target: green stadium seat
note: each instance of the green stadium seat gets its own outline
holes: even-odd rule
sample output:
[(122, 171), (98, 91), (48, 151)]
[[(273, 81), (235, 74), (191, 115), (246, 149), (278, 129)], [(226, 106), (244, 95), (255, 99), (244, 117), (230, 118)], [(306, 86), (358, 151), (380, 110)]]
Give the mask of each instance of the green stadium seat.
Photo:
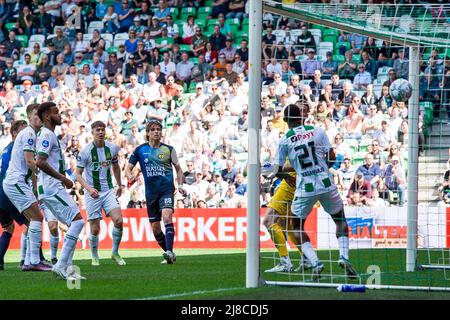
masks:
[(196, 57), (193, 57), (189, 58), (189, 61), (192, 61), (196, 66), (199, 62), (199, 59)]
[(359, 149), (358, 147), (359, 152), (362, 152), (367, 153), (369, 151), (369, 147), (371, 144), (371, 140), (361, 140), (359, 144)]
[(240, 20), (238, 18), (234, 18), (232, 19), (226, 19), (225, 24), (231, 26), (231, 25), (235, 25), (240, 26)]
[(172, 16), (173, 20), (177, 19), (179, 15), (179, 9), (175, 7), (171, 7), (170, 9), (170, 13)]
[(201, 19), (197, 18), (195, 21), (195, 24), (203, 30), (205, 30), (206, 24), (207, 24), (206, 19)]
[(345, 61), (345, 57), (342, 55), (337, 54), (333, 55), (332, 59), (337, 62), (340, 63)]
[[(155, 43), (158, 45), (165, 45), (172, 44), (174, 43), (174, 39), (169, 37), (165, 38), (157, 38), (155, 39)], [(160, 52), (164, 52), (169, 50), (166, 48), (162, 48), (161, 47)]]
[(359, 63), (361, 60), (361, 55), (359, 54), (353, 54), (353, 61)]
[(334, 53), (337, 54), (339, 54), (340, 50), (341, 47), (344, 46), (346, 47), (346, 51), (350, 49), (351, 49), (351, 43), (349, 42), (337, 42), (335, 45)]
[(217, 19), (210, 19), (209, 21), (208, 19), (207, 26), (209, 27), (211, 25), (219, 25), (219, 23)]
[(118, 50), (119, 52), (118, 47), (112, 46), (107, 49), (107, 53), (109, 54), (113, 52), (118, 52)]
[(26, 48), (28, 45), (28, 36), (26, 35), (16, 35), (16, 40), (20, 41), (23, 47)]
[(364, 159), (366, 152), (355, 152), (352, 157), (352, 165), (359, 166), (363, 164), (364, 164)]
[(13, 22), (9, 22), (11, 23), (7, 23), (6, 22), (5, 27), (8, 31), (8, 32), (12, 30), (15, 26), (15, 23)]
[(177, 20), (173, 22), (178, 26), (180, 35), (182, 35), (183, 31), (182, 32), (183, 28), (183, 24), (184, 26), (185, 21), (181, 20)]
[(244, 39), (248, 40), (248, 32), (244, 31), (240, 31), (236, 32), (233, 39), (235, 40), (233, 42), (237, 44), (241, 44), (239, 43)]
[(194, 7), (185, 7), (181, 9), (180, 15), (180, 19), (186, 21), (188, 16), (192, 15), (192, 16), (196, 17), (196, 8)]
[(180, 44), (180, 52), (190, 52), (191, 50), (190, 45), (186, 44)]
[(210, 16), (212, 12), (212, 8), (210, 7), (199, 7), (197, 14), (197, 18), (202, 19), (206, 19), (208, 15), (209, 16)]

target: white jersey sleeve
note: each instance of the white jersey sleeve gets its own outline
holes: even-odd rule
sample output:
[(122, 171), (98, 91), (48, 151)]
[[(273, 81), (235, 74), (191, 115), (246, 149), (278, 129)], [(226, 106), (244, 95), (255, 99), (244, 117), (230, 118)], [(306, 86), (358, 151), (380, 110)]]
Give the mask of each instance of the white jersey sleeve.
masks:
[(20, 144), (23, 146), (22, 149), (22, 151), (26, 152), (24, 151), (33, 152), (34, 154), (36, 147), (36, 135), (34, 130), (30, 127), (28, 127), (25, 133), (21, 136), (21, 140), (22, 140)]
[(288, 152), (289, 152), (287, 140), (285, 136), (283, 136), (280, 140), (278, 146), (277, 154), (275, 158), (275, 162), (274, 164), (276, 168), (280, 167), (282, 168), (285, 163), (288, 156)]
[(88, 158), (86, 150), (87, 150), (87, 145), (79, 154), (77, 158), (77, 167), (80, 168), (86, 168), (88, 162)]

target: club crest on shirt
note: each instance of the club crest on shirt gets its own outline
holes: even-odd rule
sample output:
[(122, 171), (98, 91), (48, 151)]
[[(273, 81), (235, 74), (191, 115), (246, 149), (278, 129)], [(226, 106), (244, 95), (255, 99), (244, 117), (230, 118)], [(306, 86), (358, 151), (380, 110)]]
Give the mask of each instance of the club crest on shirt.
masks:
[(165, 154), (164, 153), (160, 153), (158, 156), (158, 158), (162, 160), (163, 158), (164, 160)]

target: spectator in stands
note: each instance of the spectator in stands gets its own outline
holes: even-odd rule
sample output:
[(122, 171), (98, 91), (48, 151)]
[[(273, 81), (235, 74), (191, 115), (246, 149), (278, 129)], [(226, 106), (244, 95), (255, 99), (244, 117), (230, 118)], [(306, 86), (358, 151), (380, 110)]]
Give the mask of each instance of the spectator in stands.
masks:
[(190, 52), (197, 58), (200, 54), (204, 54), (206, 48), (206, 44), (209, 40), (204, 36), (200, 27), (195, 28), (195, 35), (192, 37), (191, 42), (191, 50)]
[(383, 84), (383, 86), (391, 87), (390, 86), (394, 81), (398, 79), (397, 74), (395, 69), (390, 69), (388, 73), (389, 78)]
[(393, 64), (393, 68), (396, 72), (399, 78), (404, 78), (402, 79), (408, 80), (409, 74), (409, 60), (405, 57), (405, 53), (403, 48), (400, 48), (398, 52), (398, 59), (395, 60)]
[(326, 54), (326, 62), (325, 60), (322, 64), (322, 68), (323, 72), (322, 79), (331, 79), (331, 76), (336, 73), (337, 73), (338, 64), (336, 61), (332, 60), (332, 52), (330, 51), (329, 50)]
[(41, 61), (37, 66), (36, 71), (34, 75), (34, 79), (35, 78), (37, 83), (41, 83), (44, 81), (48, 81), (46, 80), (50, 77), (50, 73), (52, 70), (52, 66), (48, 63), (48, 59), (47, 55), (44, 54), (41, 59)]
[(386, 162), (386, 158), (382, 154), (379, 141), (375, 139), (373, 139), (371, 144), (370, 153), (372, 154), (374, 163), (381, 167), (379, 168), (382, 170), (384, 169), (384, 165)]
[(377, 106), (375, 105), (370, 105), (368, 109), (369, 110), (367, 115), (365, 116), (364, 121), (362, 127), (362, 133), (364, 134), (363, 138), (368, 139), (369, 139), (373, 138), (377, 130), (381, 128), (382, 115), (381, 114), (377, 112)]
[(359, 110), (360, 97), (354, 96), (352, 102), (352, 104), (348, 107), (348, 111), (347, 115), (344, 119), (343, 124), (342, 124), (346, 138), (356, 139), (360, 139), (362, 136), (362, 128), (364, 121), (364, 117)]
[(225, 55), (225, 58), (227, 62), (233, 63), (234, 61), (236, 50), (236, 49), (232, 47), (232, 42), (231, 38), (227, 38), (225, 41), (225, 47), (220, 50), (218, 54), (220, 55), (221, 54)]
[(264, 41), (268, 46), (270, 49), (276, 42), (276, 37), (273, 33), (273, 29), (272, 26), (268, 26), (265, 30), (266, 34), (262, 36), (262, 41)]
[(345, 52), (345, 61), (340, 64), (338, 68), (339, 75), (341, 78), (346, 79), (353, 80), (354, 77), (356, 73), (357, 65), (353, 60), (353, 54), (351, 50), (349, 50)]
[(338, 174), (338, 179), (339, 183), (337, 183), (341, 185), (343, 191), (348, 191), (354, 178), (356, 170), (354, 166), (351, 165), (351, 159), (347, 157), (343, 159), (343, 166), (339, 169)]
[(368, 152), (365, 156), (365, 160), (364, 164), (359, 167), (357, 171), (362, 172), (366, 181), (370, 182), (372, 188), (376, 188), (378, 185), (381, 178), (381, 170), (379, 165), (374, 162), (374, 158), (372, 154)]
[(361, 63), (364, 64), (365, 70), (370, 73), (372, 78), (374, 79), (376, 76), (377, 69), (376, 68), (376, 64), (374, 60), (372, 59), (367, 51), (362, 51), (361, 54)]
[(158, 5), (158, 10), (157, 8), (154, 12), (156, 17), (162, 22), (166, 22), (166, 19), (167, 17), (170, 13), (170, 9), (168, 6), (167, 0), (159, 0)]
[[(106, 87), (101, 84), (101, 76), (97, 74), (94, 74), (93, 77), (93, 85), (91, 88), (91, 94), (93, 99), (97, 98), (104, 99), (102, 100), (106, 99), (106, 95), (107, 91)], [(88, 84), (86, 77), (84, 78), (86, 85), (86, 87), (89, 87)]]
[(357, 171), (355, 175), (354, 180), (351, 184), (347, 196), (347, 201), (349, 205), (372, 205), (372, 188), (370, 182), (364, 179), (364, 175), (361, 171)]
[(106, 14), (109, 6), (106, 3), (105, 5), (105, 0), (99, 0), (95, 7), (95, 17), (99, 20), (101, 20)]
[(354, 33), (349, 37), (349, 38), (351, 45), (351, 49), (354, 54), (360, 54), (363, 47), (367, 38), (367, 37)]
[(16, 34), (14, 31), (10, 31), (9, 34), (8, 39), (5, 39), (2, 43), (2, 45), (4, 45), (6, 50), (5, 55), (5, 56), (13, 58), (13, 60), (17, 60), (19, 59), (19, 55), (23, 49), (22, 46), (21, 42), (16, 39)]
[(308, 30), (306, 24), (301, 27), (302, 32), (299, 36), (297, 40), (297, 47), (303, 54), (306, 52), (310, 53), (308, 52), (311, 50), (315, 51), (316, 49), (316, 43), (314, 37)]
[(214, 50), (217, 51), (219, 51), (226, 47), (225, 46), (226, 37), (225, 35), (221, 33), (219, 25), (215, 25), (213, 34), (209, 37), (209, 42), (211, 42), (213, 51)]
[(308, 55), (307, 59), (303, 60), (302, 63), (303, 78), (306, 79), (311, 79), (311, 81), (314, 77), (314, 72), (317, 70), (321, 70), (321, 64), (316, 58), (314, 49), (310, 49), (307, 51)]
[(290, 84), (291, 84), (294, 90), (294, 92), (296, 95), (300, 95), (302, 90), (300, 83), (300, 78), (298, 74), (295, 74), (291, 76), (291, 80)]
[(339, 97), (340, 95), (343, 91), (343, 85), (340, 81), (339, 75), (337, 73), (333, 73), (331, 78), (332, 84), (331, 82), (332, 90), (332, 99), (335, 101), (339, 100)]
[(375, 105), (378, 111), (378, 107), (377, 104), (378, 98), (373, 91), (373, 85), (369, 83), (366, 87), (366, 92), (362, 95), (361, 100), (361, 111), (366, 115), (368, 114), (370, 106)]
[(64, 47), (67, 43), (70, 47), (70, 43), (67, 37), (65, 35), (64, 37), (63, 31), (61, 27), (57, 27), (56, 30), (56, 37), (53, 37), (50, 41), (54, 44), (56, 52), (62, 52), (64, 51)]
[(350, 105), (353, 101), (356, 96), (356, 94), (351, 90), (353, 90), (353, 86), (351, 82), (349, 81), (345, 81), (342, 85), (342, 90), (339, 94), (338, 96), (338, 100), (346, 107)]
[(38, 7), (39, 12), (38, 12), (34, 18), (34, 21), (32, 34), (41, 34), (45, 36), (47, 36), (50, 32), (52, 28), (52, 19), (51, 15), (47, 13), (45, 7), (41, 3)]
[(109, 54), (109, 58), (108, 60), (104, 65), (104, 78), (106, 83), (112, 83), (113, 81), (117, 76), (118, 75), (122, 73), (122, 66), (117, 60), (117, 54), (113, 52)]
[(284, 43), (279, 41), (277, 45), (273, 47), (272, 58), (274, 58), (278, 60), (281, 60), (288, 59), (289, 55), (289, 53)]
[(407, 151), (408, 143), (408, 122), (407, 120), (403, 120), (397, 133), (397, 140), (401, 150), (406, 151)]
[(318, 100), (324, 89), (324, 84), (321, 80), (322, 75), (320, 70), (315, 70), (314, 72), (314, 76), (313, 80), (309, 83), (310, 89), (311, 87), (313, 98), (314, 96), (314, 102), (316, 99)]
[(29, 38), (32, 34), (32, 31), (35, 26), (34, 25), (34, 17), (28, 6), (23, 6), (22, 11), (19, 15), (18, 19), (19, 25), (19, 33), (27, 35)]
[(136, 14), (134, 9), (130, 7), (129, 0), (122, 0), (122, 5), (119, 10), (115, 9), (115, 11), (118, 15), (118, 19), (119, 21), (120, 27), (118, 31), (119, 33), (128, 31), (131, 26), (133, 25), (133, 21), (135, 14)]
[(133, 24), (129, 29), (129, 31), (134, 31), (137, 38), (143, 38), (144, 36), (144, 31), (146, 30), (146, 26), (142, 25), (141, 21), (140, 16), (135, 16), (133, 20)]
[(243, 0), (230, 0), (229, 2), (228, 9), (229, 9), (227, 14), (226, 12), (226, 18), (228, 19), (232, 19), (236, 18), (240, 20), (245, 16), (245, 1)]
[(362, 50), (368, 53), (369, 55), (369, 59), (373, 59), (374, 60), (378, 58), (378, 48), (373, 37), (367, 37), (367, 38)]
[(187, 17), (187, 21), (183, 24), (183, 30), (182, 39), (184, 44), (189, 44), (189, 46), (192, 42), (192, 38), (196, 33), (196, 29), (199, 27), (195, 24), (194, 20), (194, 16), (190, 15)]
[(386, 186), (389, 191), (397, 192), (398, 196), (399, 206), (403, 206), (405, 202), (406, 182), (405, 173), (400, 163), (400, 159), (398, 155), (393, 155), (390, 160), (390, 164), (387, 165), (384, 176)]
[(372, 83), (372, 79), (371, 74), (367, 71), (365, 69), (365, 65), (361, 62), (358, 66), (358, 68), (359, 72), (355, 75), (353, 82), (354, 86), (359, 90), (363, 90), (368, 85)]
[(442, 78), (444, 74), (444, 69), (442, 64), (438, 62), (436, 58), (430, 56), (429, 62), (425, 70), (425, 76), (428, 90), (425, 97), (433, 102), (434, 109), (433, 116), (438, 119), (440, 118), (441, 100), (441, 90), (440, 86), (442, 86)]
[(31, 62), (31, 58), (30, 54), (26, 53), (24, 56), (24, 62), (20, 69), (18, 73), (19, 78), (21, 81), (28, 80), (32, 82), (34, 81), (34, 77), (36, 69), (36, 66), (32, 63)]
[(391, 96), (390, 97), (389, 86), (385, 85), (382, 86), (381, 96), (377, 102), (378, 111), (379, 110), (384, 113), (385, 112), (392, 106), (393, 100)]
[(268, 84), (272, 83), (274, 80), (275, 73), (281, 75), (282, 71), (282, 67), (280, 63), (278, 62), (276, 58), (272, 58), (271, 61), (271, 63), (267, 65), (266, 70), (266, 72), (265, 83)]
[(242, 61), (246, 63), (248, 60), (249, 51), (247, 45), (248, 45), (248, 41), (246, 39), (242, 39), (240, 46), (241, 46), (237, 51), (236, 49), (236, 54), (238, 54), (241, 58)]
[(182, 56), (182, 61), (177, 64), (176, 69), (176, 75), (177, 79), (182, 81), (189, 85), (191, 76), (191, 72), (194, 66), (193, 62), (188, 60), (189, 58), (188, 53), (183, 51)]

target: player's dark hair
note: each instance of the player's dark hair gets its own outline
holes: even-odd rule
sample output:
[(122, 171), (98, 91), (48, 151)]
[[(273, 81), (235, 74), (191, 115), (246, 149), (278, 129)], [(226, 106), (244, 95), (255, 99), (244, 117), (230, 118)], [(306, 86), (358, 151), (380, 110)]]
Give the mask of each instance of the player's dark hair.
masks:
[(11, 133), (13, 132), (17, 132), (20, 127), (28, 125), (26, 124), (28, 123), (24, 120), (17, 120), (13, 122), (11, 126)]
[(149, 140), (148, 135), (149, 132), (152, 125), (156, 124), (156, 125), (160, 126), (161, 130), (163, 128), (162, 123), (160, 121), (156, 120), (151, 120), (147, 123), (145, 131), (146, 132), (145, 136), (145, 140), (147, 141)]
[(30, 116), (36, 109), (37, 111), (40, 105), (36, 103), (32, 103), (27, 106), (26, 111), (27, 116)]
[(44, 118), (44, 114), (48, 112), (52, 107), (56, 107), (56, 104), (53, 102), (45, 102), (41, 104), (40, 103), (38, 110), (38, 115), (41, 121), (44, 121), (43, 116)]
[(96, 121), (91, 124), (91, 129), (93, 130), (98, 127), (106, 128), (106, 126), (104, 122), (100, 121)]

